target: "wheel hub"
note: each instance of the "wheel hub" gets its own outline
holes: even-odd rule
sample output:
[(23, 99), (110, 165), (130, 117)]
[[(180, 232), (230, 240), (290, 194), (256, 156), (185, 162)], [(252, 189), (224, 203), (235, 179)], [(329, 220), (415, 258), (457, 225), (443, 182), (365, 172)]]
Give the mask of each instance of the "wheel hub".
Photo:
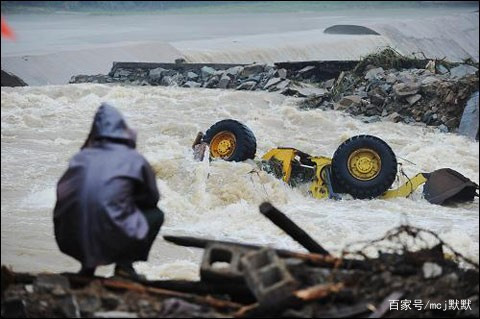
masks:
[(215, 158), (226, 158), (230, 157), (233, 153), (235, 149), (236, 143), (235, 135), (232, 133), (227, 131), (223, 131), (216, 134), (212, 139), (210, 144), (210, 148), (211, 156)]
[(376, 151), (369, 149), (358, 149), (349, 156), (348, 161), (348, 169), (351, 175), (357, 179), (366, 181), (375, 178), (379, 174), (381, 166), (381, 161), (380, 157)]

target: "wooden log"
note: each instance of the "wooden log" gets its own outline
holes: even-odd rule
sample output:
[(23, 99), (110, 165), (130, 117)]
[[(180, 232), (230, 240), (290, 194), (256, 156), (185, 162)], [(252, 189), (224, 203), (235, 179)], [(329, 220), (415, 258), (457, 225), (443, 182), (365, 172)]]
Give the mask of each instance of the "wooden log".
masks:
[[(294, 258), (302, 260), (312, 265), (321, 267), (330, 268), (361, 269), (370, 269), (370, 266), (362, 260), (344, 259), (335, 257), (330, 255), (297, 252), (281, 249), (274, 249), (279, 256), (283, 258)], [(265, 247), (263, 246), (234, 242), (205, 239), (185, 236), (167, 236), (162, 237), (167, 241), (178, 245), (187, 247), (204, 248), (211, 243), (215, 243), (229, 245), (236, 245), (247, 249), (258, 250)]]
[(230, 296), (233, 301), (244, 303), (250, 303), (255, 301), (255, 298), (246, 285), (231, 282), (219, 283), (214, 283), (199, 281), (173, 280), (167, 280), (163, 281), (149, 281), (144, 284), (151, 287), (191, 293), (199, 295), (217, 295), (226, 294)]
[(193, 294), (158, 288), (150, 287), (145, 286), (139, 283), (124, 281), (108, 279), (101, 280), (101, 285), (108, 288), (126, 290), (133, 291), (141, 293), (148, 293), (153, 294), (164, 297), (171, 297), (178, 298), (193, 302), (195, 303), (207, 305), (215, 308), (219, 308), (224, 309), (224, 308), (237, 310), (244, 306), (241, 304), (225, 300), (214, 298), (210, 296), (202, 297), (204, 296), (198, 296)]
[(325, 249), (319, 244), (310, 236), (302, 229), (291, 220), (284, 214), (268, 202), (265, 202), (260, 205), (260, 212), (286, 233), (310, 252), (325, 255), (329, 255), (329, 252)]
[(322, 284), (314, 286), (304, 289), (293, 292), (295, 296), (303, 301), (312, 301), (324, 298), (332, 294), (332, 293), (336, 293), (343, 289), (344, 285), (343, 283), (336, 283), (332, 284)]

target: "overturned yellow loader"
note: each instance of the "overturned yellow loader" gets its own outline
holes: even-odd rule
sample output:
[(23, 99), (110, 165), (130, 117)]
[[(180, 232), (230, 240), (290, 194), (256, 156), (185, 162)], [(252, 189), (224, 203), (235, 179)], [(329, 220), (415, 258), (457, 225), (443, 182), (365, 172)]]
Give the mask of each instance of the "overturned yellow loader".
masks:
[[(430, 173), (419, 173), (411, 178), (405, 176), (406, 182), (398, 188), (390, 188), (399, 175), (397, 159), (393, 151), (387, 143), (377, 137), (369, 135), (358, 135), (350, 138), (340, 145), (332, 157), (313, 156), (296, 149), (288, 147), (280, 147), (272, 149), (262, 156), (257, 162), (262, 169), (274, 175), (290, 185), (295, 186), (301, 183), (310, 183), (309, 190), (313, 197), (321, 199), (326, 198), (340, 199), (342, 194), (348, 194), (357, 199), (407, 197), (424, 184), (423, 192), (425, 199), (434, 204), (445, 204), (451, 201), (472, 201), (478, 193), (479, 186), (461, 174), (449, 168), (443, 168)], [(201, 131), (193, 145), (197, 159), (201, 159), (208, 148), (210, 159), (220, 158), (229, 161), (242, 161), (255, 158), (256, 148), (256, 139), (252, 131), (245, 125), (235, 120), (229, 119), (217, 122), (208, 129), (204, 135)]]

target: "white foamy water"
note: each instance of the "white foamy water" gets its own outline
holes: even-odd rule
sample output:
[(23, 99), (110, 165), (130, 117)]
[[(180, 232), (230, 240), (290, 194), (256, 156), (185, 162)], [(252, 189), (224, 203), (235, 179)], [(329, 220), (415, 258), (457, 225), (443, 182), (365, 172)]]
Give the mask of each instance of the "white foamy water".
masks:
[[(254, 162), (234, 163), (219, 161), (196, 162), (192, 160), (191, 145), (198, 131), (204, 131), (217, 121), (227, 118), (237, 119), (249, 126), (256, 135), (258, 145), (257, 158), (275, 146), (292, 146), (311, 154), (331, 156), (342, 141), (356, 134), (373, 134), (387, 141), (402, 160), (404, 170), (411, 176), (420, 171), (428, 172), (443, 167), (451, 167), (479, 183), (479, 144), (460, 136), (440, 133), (430, 128), (385, 122), (366, 124), (338, 112), (317, 110), (301, 111), (295, 105), (300, 100), (269, 92), (246, 92), (206, 89), (191, 89), (156, 87), (132, 87), (83, 84), (55, 86), (15, 88), (2, 88), (1, 137), (1, 237), (2, 264), (9, 264), (19, 271), (77, 271), (79, 263), (58, 251), (53, 234), (52, 212), (55, 202), (56, 182), (66, 169), (68, 161), (82, 144), (89, 130), (94, 113), (101, 102), (110, 101), (122, 111), (130, 125), (139, 130), (138, 147), (154, 167), (162, 198), (158, 206), (167, 214), (161, 234), (185, 235), (270, 245), (290, 249), (303, 249), (259, 213), (257, 205), (268, 199), (302, 227), (327, 249), (335, 253), (340, 251), (346, 244), (380, 237), (388, 230), (406, 221), (413, 225), (433, 230), (460, 252), (477, 261), (479, 245), (478, 198), (474, 202), (450, 207), (435, 206), (422, 199), (420, 190), (410, 198), (387, 200), (317, 200), (309, 196), (306, 187), (294, 189), (262, 171), (253, 172)], [(137, 268), (152, 278), (197, 278), (201, 250), (177, 247), (166, 243), (160, 237), (155, 241), (148, 263), (137, 263)], [(99, 274), (110, 274), (113, 266), (99, 267)]]

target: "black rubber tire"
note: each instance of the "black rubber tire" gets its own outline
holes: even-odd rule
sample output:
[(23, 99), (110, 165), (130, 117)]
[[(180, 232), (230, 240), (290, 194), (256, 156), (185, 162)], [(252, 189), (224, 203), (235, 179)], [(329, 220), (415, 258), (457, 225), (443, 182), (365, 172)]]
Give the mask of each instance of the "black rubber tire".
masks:
[(234, 151), (230, 157), (223, 159), (229, 161), (243, 161), (249, 159), (254, 159), (256, 152), (256, 139), (252, 131), (248, 127), (241, 123), (235, 120), (231, 119), (227, 119), (218, 122), (211, 126), (206, 132), (202, 141), (210, 145), (212, 138), (218, 133), (224, 131), (228, 131), (235, 135), (236, 142), (236, 146)]
[[(355, 198), (362, 199), (378, 197), (388, 190), (395, 180), (397, 172), (397, 162), (395, 154), (388, 144), (379, 138), (371, 135), (359, 135), (351, 138), (340, 145), (334, 154), (332, 161), (332, 169), (335, 188), (337, 192), (341, 192), (350, 194)], [(348, 159), (351, 153), (361, 148), (366, 148), (374, 150), (379, 156), (381, 160), (381, 164), (380, 171), (376, 177), (370, 180), (366, 181), (358, 179), (352, 176), (348, 168)]]

